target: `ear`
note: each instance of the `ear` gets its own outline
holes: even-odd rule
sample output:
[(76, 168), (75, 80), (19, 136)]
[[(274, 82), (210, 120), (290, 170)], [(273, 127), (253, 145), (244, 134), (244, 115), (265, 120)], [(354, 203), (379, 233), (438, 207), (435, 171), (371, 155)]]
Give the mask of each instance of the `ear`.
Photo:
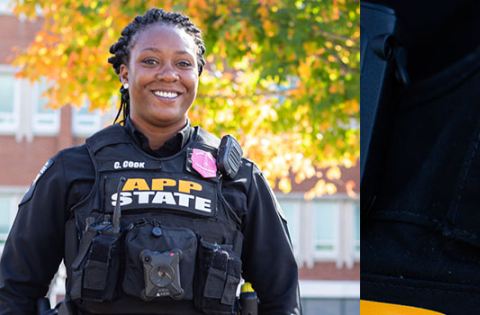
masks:
[(120, 75), (120, 80), (122, 83), (122, 85), (129, 82), (128, 78), (128, 74), (129, 72), (128, 67), (124, 64), (123, 63), (120, 67), (120, 72), (119, 77)]

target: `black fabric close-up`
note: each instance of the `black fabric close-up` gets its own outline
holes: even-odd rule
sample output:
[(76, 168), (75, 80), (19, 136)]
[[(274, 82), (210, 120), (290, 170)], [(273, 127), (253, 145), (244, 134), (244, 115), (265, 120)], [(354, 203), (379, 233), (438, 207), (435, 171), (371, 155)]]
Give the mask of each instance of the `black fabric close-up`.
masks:
[(480, 8), (480, 4), (476, 1), (462, 0), (458, 1), (434, 0), (425, 1), (401, 0), (388, 1), (382, 0), (367, 0), (360, 3), (372, 3), (381, 5), (395, 10), (397, 16), (403, 24), (408, 35), (406, 43), (409, 52), (407, 70), (412, 79), (418, 81), (432, 76), (451, 65), (476, 49), (480, 43), (477, 35), (480, 30), (480, 22), (477, 15)]
[[(412, 82), (406, 87), (396, 86), (395, 95), (385, 103), (392, 108), (391, 122), (384, 131), (391, 135), (382, 152), (383, 165), (377, 183), (375, 202), (365, 218), (362, 208), (361, 250), (361, 299), (425, 308), (447, 314), (478, 314), (478, 303), (480, 296), (480, 164), (480, 72), (480, 41), (478, 35), (480, 23), (474, 15), (479, 4), (465, 1), (455, 2), (430, 2), (425, 3), (372, 1), (395, 10), (397, 17), (406, 26), (408, 39), (405, 43), (407, 54), (407, 71)], [(362, 91), (369, 83), (362, 78)], [(366, 108), (374, 105), (365, 103)]]

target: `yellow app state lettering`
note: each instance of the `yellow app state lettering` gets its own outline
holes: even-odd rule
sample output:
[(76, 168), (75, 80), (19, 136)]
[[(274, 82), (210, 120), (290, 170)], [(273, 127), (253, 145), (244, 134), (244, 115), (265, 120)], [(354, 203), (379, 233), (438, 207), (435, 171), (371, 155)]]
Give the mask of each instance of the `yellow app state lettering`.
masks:
[(212, 212), (212, 200), (199, 195), (203, 190), (203, 186), (196, 182), (185, 180), (178, 180), (167, 178), (155, 178), (148, 180), (141, 178), (128, 178), (119, 196), (115, 193), (111, 195), (111, 206), (115, 206), (118, 201), (121, 206), (127, 206), (132, 204), (145, 205), (161, 205), (180, 208), (191, 209), (203, 212)]
[[(177, 186), (177, 181), (173, 179), (169, 179), (163, 178), (152, 179), (150, 187), (146, 180), (142, 178), (131, 178), (126, 181), (122, 191), (132, 191), (136, 190), (147, 191), (163, 191), (165, 187), (173, 187)], [(183, 180), (178, 180), (178, 192), (186, 193), (190, 193), (191, 189), (192, 190), (202, 191), (202, 186), (195, 182)]]

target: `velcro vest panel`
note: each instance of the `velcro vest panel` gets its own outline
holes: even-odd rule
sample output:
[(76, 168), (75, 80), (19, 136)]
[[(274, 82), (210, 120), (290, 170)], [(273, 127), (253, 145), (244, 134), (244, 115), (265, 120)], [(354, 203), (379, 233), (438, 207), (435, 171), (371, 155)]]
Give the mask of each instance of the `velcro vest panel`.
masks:
[[(122, 217), (127, 216), (132, 213), (150, 211), (155, 214), (161, 216), (173, 214), (193, 220), (200, 219), (210, 219), (228, 225), (234, 224), (218, 198), (219, 172), (214, 178), (203, 178), (192, 166), (192, 153), (195, 148), (210, 153), (215, 159), (220, 140), (198, 127), (194, 128), (191, 139), (183, 149), (175, 155), (164, 158), (155, 158), (142, 151), (117, 124), (106, 129), (87, 140), (87, 147), (96, 165), (97, 179), (94, 191), (90, 198), (89, 205), (84, 208), (75, 210), (75, 214), (89, 216), (93, 212), (112, 214), (117, 200), (120, 202)], [(126, 177), (126, 182), (118, 197), (117, 188), (121, 177)], [(77, 222), (81, 227), (85, 227), (85, 222)]]
[[(128, 313), (127, 304), (133, 313), (137, 312), (139, 307), (151, 314), (162, 314), (161, 309), (166, 307), (176, 314), (168, 305), (175, 304), (180, 314), (184, 312), (195, 313), (193, 309), (186, 309), (175, 300), (194, 300), (196, 309), (215, 314), (219, 312), (228, 313), (232, 307), (241, 271), (241, 261), (221, 263), (209, 270), (199, 271), (200, 266), (232, 256), (240, 257), (243, 238), (239, 230), (239, 222), (235, 222), (221, 193), (222, 175), (209, 164), (205, 166), (214, 176), (205, 179), (198, 170), (202, 165), (193, 166), (192, 155), (200, 153), (216, 158), (220, 140), (199, 127), (195, 127), (188, 143), (177, 153), (170, 157), (158, 158), (149, 155), (140, 149), (119, 125), (113, 125), (87, 139), (86, 146), (94, 164), (96, 172), (96, 180), (91, 194), (74, 209), (76, 229), (80, 245), (76, 259), (67, 269), (72, 281), (69, 294), (74, 298), (85, 299), (81, 307), (89, 312), (111, 314)], [(167, 259), (177, 274), (179, 266), (184, 274), (163, 289), (153, 285), (145, 284), (137, 279), (145, 277), (138, 265), (143, 263), (143, 269), (152, 271), (147, 262), (148, 257), (159, 260)], [(121, 214), (119, 234), (111, 233), (111, 222), (119, 205)], [(220, 288), (212, 278), (212, 269), (216, 276), (221, 275), (226, 278)], [(116, 265), (116, 260), (121, 260), (124, 267)], [(123, 274), (122, 279), (115, 279), (115, 274)], [(91, 276), (87, 284), (84, 280), (87, 274)]]

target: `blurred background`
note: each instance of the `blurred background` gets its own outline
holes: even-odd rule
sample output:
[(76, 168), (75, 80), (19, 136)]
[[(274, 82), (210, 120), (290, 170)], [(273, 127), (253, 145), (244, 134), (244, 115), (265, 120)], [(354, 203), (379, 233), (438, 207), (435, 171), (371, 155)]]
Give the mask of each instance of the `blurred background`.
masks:
[[(198, 125), (220, 136), (230, 133), (240, 141), (245, 155), (256, 162), (264, 172), (273, 188), (285, 214), (300, 271), (300, 285), (304, 314), (323, 314), (342, 315), (359, 313), (360, 230), (359, 183), (359, 110), (360, 14), (358, 1), (335, 0), (315, 1), (266, 0), (252, 1), (238, 0), (218, 1), (204, 0), (152, 1), (70, 1), (66, 0), (18, 1), (0, 0), (0, 252), (15, 217), (18, 203), (45, 162), (61, 149), (83, 143), (86, 137), (111, 123), (117, 111), (120, 82), (107, 60), (109, 46), (116, 42), (121, 31), (135, 16), (154, 6), (184, 13), (203, 31), (207, 64), (200, 80), (198, 97), (189, 114), (193, 125)], [(61, 267), (50, 291), (52, 304), (64, 297), (64, 271)]]

